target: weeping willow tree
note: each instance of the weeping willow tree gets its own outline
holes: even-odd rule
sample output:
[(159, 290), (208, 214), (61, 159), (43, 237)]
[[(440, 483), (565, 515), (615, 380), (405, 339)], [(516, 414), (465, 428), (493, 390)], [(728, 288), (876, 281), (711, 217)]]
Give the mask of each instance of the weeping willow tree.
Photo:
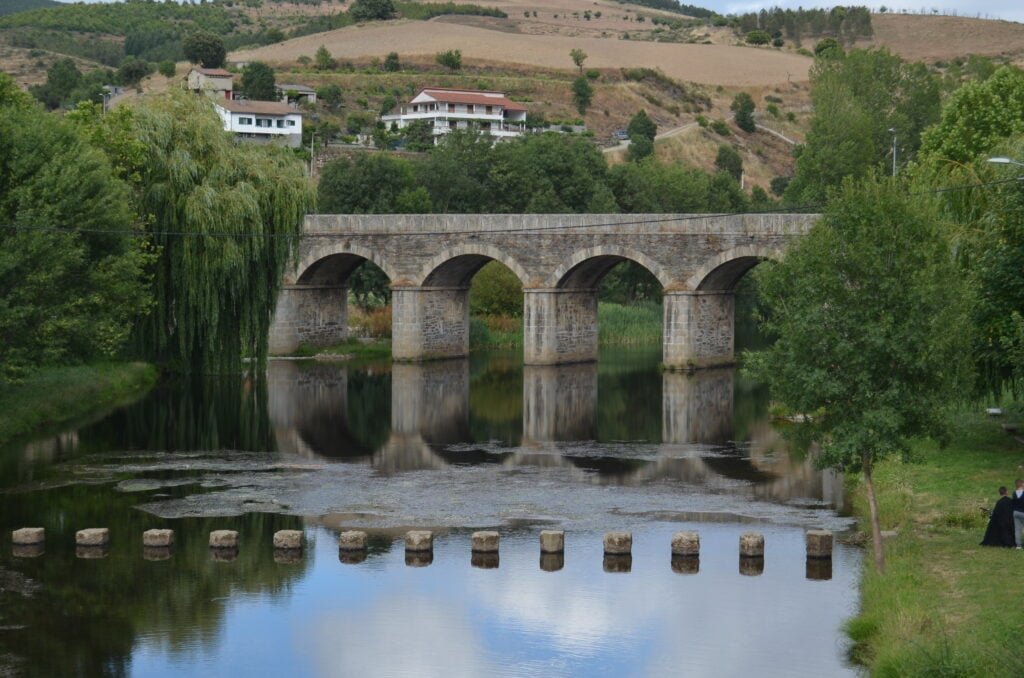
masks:
[(170, 369), (188, 372), (223, 373), (240, 371), (243, 357), (265, 360), (269, 327), (283, 270), (291, 255), (304, 215), (311, 206), (315, 194), (299, 160), (289, 149), (235, 142), (233, 136), (224, 132), (208, 98), (174, 93), (145, 99), (127, 115), (132, 142), (145, 152), (135, 155), (139, 210), (144, 216), (159, 254), (153, 276), (155, 305), (152, 313), (136, 330), (136, 341), (145, 356)]

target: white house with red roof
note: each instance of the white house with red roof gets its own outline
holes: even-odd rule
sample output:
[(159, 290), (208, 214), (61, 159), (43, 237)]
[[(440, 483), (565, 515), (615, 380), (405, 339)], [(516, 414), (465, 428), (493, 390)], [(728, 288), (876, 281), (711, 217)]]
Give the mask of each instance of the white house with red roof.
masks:
[(416, 121), (426, 121), (430, 123), (434, 140), (454, 130), (473, 128), (497, 138), (507, 138), (521, 136), (525, 133), (526, 109), (523, 105), (509, 100), (504, 93), (495, 91), (428, 87), (423, 89), (402, 108), (400, 113), (380, 117), (386, 123), (394, 123), (401, 129)]
[(302, 130), (302, 115), (300, 111), (286, 103), (276, 102), (226, 99), (214, 101), (215, 107), (221, 118), (225, 130), (236, 134), (245, 140), (265, 143), (275, 141), (291, 147), (301, 146)]

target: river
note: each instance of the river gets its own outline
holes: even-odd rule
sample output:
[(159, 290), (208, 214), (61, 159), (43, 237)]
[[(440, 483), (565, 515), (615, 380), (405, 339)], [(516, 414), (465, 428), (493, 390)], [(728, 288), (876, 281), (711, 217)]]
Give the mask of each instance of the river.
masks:
[[(148, 676), (245, 675), (334, 676), (818, 676), (851, 675), (841, 624), (856, 611), (861, 551), (838, 541), (831, 561), (805, 560), (804, 531), (813, 528), (850, 531), (841, 476), (815, 469), (811, 453), (795, 450), (768, 417), (766, 391), (729, 370), (692, 375), (659, 372), (657, 349), (603, 349), (598, 364), (523, 368), (518, 353), (486, 352), (467, 360), (414, 364), (271, 361), (265, 379), (227, 378), (163, 385), (138, 403), (52, 436), (0, 449), (0, 674)], [(408, 564), (401, 536), (410, 528), (435, 531), (433, 558)], [(338, 532), (362, 528), (371, 535), (366, 559), (339, 558)], [(601, 535), (614, 529), (633, 533), (631, 560), (604, 559)], [(108, 526), (111, 546), (97, 554), (76, 553), (75, 530)], [(11, 547), (10, 530), (27, 526), (46, 527), (46, 547), (30, 554)], [(700, 560), (672, 560), (671, 535), (683, 529), (700, 532)], [(160, 527), (176, 530), (174, 549), (160, 556), (142, 552), (142, 531)], [(307, 546), (301, 557), (272, 551), (272, 534), (281, 529), (304, 530)], [(470, 534), (481, 529), (498, 530), (501, 540), (497, 558), (470, 557)], [(210, 553), (206, 538), (213, 529), (237, 529), (241, 542), (237, 554)], [(542, 529), (565, 530), (564, 557), (541, 559), (537, 537)], [(764, 559), (740, 559), (738, 536), (749, 529), (765, 535)]]

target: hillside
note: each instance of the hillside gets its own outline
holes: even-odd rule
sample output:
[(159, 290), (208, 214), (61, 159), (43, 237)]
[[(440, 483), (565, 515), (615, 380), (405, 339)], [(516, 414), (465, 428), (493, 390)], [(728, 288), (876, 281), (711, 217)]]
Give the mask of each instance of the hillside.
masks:
[(0, 5), (0, 16), (8, 15), (31, 10), (58, 6), (61, 4), (55, 0), (4, 0)]
[(277, 67), (294, 64), (300, 56), (313, 56), (320, 45), (325, 45), (335, 58), (359, 61), (374, 57), (383, 58), (388, 52), (395, 51), (405, 60), (432, 62), (436, 53), (450, 49), (460, 49), (464, 61), (479, 61), (551, 69), (572, 69), (569, 51), (577, 47), (587, 53), (586, 68), (657, 67), (673, 79), (710, 85), (739, 86), (765, 85), (806, 80), (812, 59), (793, 53), (723, 45), (703, 45), (643, 42), (609, 38), (554, 35), (533, 35), (435, 20), (431, 21), (427, 31), (422, 22), (398, 20), (350, 27), (295, 39), (253, 50), (238, 51), (229, 55), (229, 61), (263, 61)]
[(1014, 22), (960, 17), (899, 14), (876, 14), (871, 16), (874, 29), (874, 39), (871, 44), (885, 47), (909, 61), (923, 61), (929, 63), (973, 55), (1002, 58), (1011, 63), (1024, 65), (1024, 24)]

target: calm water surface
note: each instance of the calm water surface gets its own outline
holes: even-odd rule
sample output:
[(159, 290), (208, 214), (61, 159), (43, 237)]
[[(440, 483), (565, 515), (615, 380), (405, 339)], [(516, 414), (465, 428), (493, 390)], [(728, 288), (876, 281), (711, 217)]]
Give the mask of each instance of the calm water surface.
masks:
[[(691, 376), (659, 373), (657, 350), (604, 350), (599, 364), (524, 369), (518, 355), (495, 353), (425, 365), (271, 362), (266, 380), (222, 379), (164, 387), (137, 404), (71, 431), (0, 451), (0, 674), (186, 676), (219, 674), (313, 676), (747, 676), (826, 676), (851, 674), (840, 623), (855, 612), (860, 551), (838, 543), (831, 562), (805, 561), (803, 535), (806, 528), (850, 529), (838, 476), (817, 471), (808, 455), (788, 449), (779, 431), (767, 421), (764, 390), (727, 371)], [(77, 558), (73, 532), (93, 525), (110, 527), (112, 544), (102, 558)], [(10, 529), (28, 525), (47, 527), (45, 555), (18, 558), (10, 545)], [(407, 563), (401, 536), (409, 528), (432, 528), (437, 534), (432, 561)], [(354, 564), (338, 557), (337, 533), (353, 527), (372, 534), (367, 558)], [(142, 553), (141, 532), (152, 527), (173, 527), (178, 541), (166, 560)], [(622, 529), (634, 532), (633, 559), (623, 562), (603, 558), (602, 533)], [(212, 529), (238, 529), (243, 543), (233, 560), (214, 558), (205, 544)], [(309, 545), (301, 559), (273, 553), (271, 536), (279, 529), (304, 529)], [(502, 533), (497, 561), (470, 558), (470, 533), (487, 527)], [(670, 559), (670, 536), (684, 528), (701, 534), (700, 561)], [(759, 563), (738, 558), (738, 535), (747, 529), (765, 533), (767, 555)], [(537, 536), (541, 529), (566, 529), (565, 558), (540, 560)]]

